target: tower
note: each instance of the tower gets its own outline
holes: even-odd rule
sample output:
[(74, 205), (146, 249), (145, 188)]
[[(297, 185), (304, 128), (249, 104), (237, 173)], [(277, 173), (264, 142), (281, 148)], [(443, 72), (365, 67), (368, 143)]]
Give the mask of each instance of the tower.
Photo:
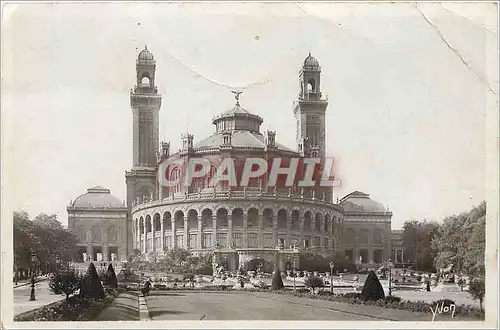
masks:
[(320, 158), (324, 161), (325, 155), (326, 140), (325, 119), (326, 109), (328, 105), (327, 99), (322, 98), (321, 87), (321, 68), (318, 62), (310, 53), (304, 61), (303, 66), (299, 74), (300, 91), (298, 99), (294, 104), (294, 113), (297, 125), (296, 135), (296, 139), (298, 151), (306, 157)]
[(139, 53), (136, 63), (136, 71), (137, 83), (130, 95), (131, 106), (133, 111), (133, 165), (143, 167), (155, 167), (156, 163), (156, 154), (158, 150), (159, 132), (159, 112), (161, 105), (162, 96), (158, 92), (155, 82), (155, 76), (156, 64), (153, 54), (146, 48)]
[[(133, 240), (133, 231), (135, 228), (133, 221), (130, 216), (134, 201), (136, 201), (138, 197), (157, 198), (157, 190), (156, 165), (158, 160), (159, 142), (159, 113), (161, 105), (162, 96), (158, 92), (155, 82), (155, 78), (156, 62), (152, 53), (146, 47), (139, 53), (136, 63), (136, 84), (130, 93), (130, 100), (133, 116), (133, 165), (131, 171), (126, 171), (125, 175), (127, 188), (127, 208), (128, 212), (127, 227), (127, 254), (131, 254), (134, 248), (140, 249)], [(162, 147), (162, 153), (168, 153), (166, 145)]]

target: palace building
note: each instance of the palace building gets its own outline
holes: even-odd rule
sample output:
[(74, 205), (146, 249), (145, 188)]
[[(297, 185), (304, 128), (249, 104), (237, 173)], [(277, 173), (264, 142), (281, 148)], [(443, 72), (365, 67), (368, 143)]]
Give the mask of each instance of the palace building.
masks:
[[(316, 185), (309, 187), (300, 187), (295, 183), (291, 186), (279, 179), (274, 187), (267, 187), (268, 176), (250, 181), (247, 187), (229, 185), (227, 181), (221, 181), (214, 186), (209, 179), (202, 178), (187, 186), (183, 182), (167, 187), (160, 184), (158, 178), (159, 165), (167, 159), (176, 158), (186, 163), (195, 158), (204, 158), (213, 162), (212, 177), (218, 161), (231, 157), (240, 166), (248, 158), (258, 158), (270, 161), (280, 157), (285, 163), (291, 159), (315, 158), (325, 162), (326, 138), (325, 122), (328, 103), (321, 90), (321, 68), (317, 59), (309, 54), (305, 59), (299, 74), (300, 89), (292, 111), (296, 119), (296, 145), (292, 149), (279, 143), (275, 131), (263, 131), (261, 127), (264, 119), (240, 105), (239, 92), (235, 92), (236, 104), (213, 119), (214, 131), (212, 135), (195, 141), (194, 135), (188, 133), (181, 136), (181, 150), (171, 153), (170, 142), (159, 142), (159, 113), (163, 100), (155, 83), (156, 61), (152, 53), (146, 48), (140, 52), (136, 61), (136, 84), (130, 93), (133, 122), (133, 166), (125, 174), (127, 193), (126, 207), (113, 204), (113, 216), (127, 217), (119, 228), (118, 239), (121, 244), (117, 251), (121, 258), (138, 250), (145, 259), (151, 259), (175, 247), (183, 247), (197, 254), (215, 253), (228, 269), (233, 270), (241, 266), (245, 267), (255, 260), (278, 262), (282, 270), (293, 264), (298, 268), (298, 253), (305, 250), (323, 254), (340, 253), (353, 260), (358, 260), (368, 266), (377, 266), (391, 257), (391, 212), (364, 193), (356, 191), (337, 201), (333, 201), (333, 187)], [(88, 253), (96, 250), (92, 224), (79, 225), (74, 221), (73, 229), (87, 232), (83, 245)], [(174, 167), (169, 167), (167, 175), (172, 178), (183, 175)], [(102, 247), (103, 254), (109, 259), (109, 242)], [(75, 218), (73, 209), (67, 208)]]

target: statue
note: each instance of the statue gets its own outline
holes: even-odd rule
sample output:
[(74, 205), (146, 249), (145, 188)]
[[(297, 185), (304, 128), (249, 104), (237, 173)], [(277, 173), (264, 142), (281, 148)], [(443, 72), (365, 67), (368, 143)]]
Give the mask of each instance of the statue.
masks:
[(241, 91), (231, 91), (235, 96), (236, 101), (237, 101), (236, 105), (238, 106), (240, 105), (239, 102), (240, 95), (244, 92)]

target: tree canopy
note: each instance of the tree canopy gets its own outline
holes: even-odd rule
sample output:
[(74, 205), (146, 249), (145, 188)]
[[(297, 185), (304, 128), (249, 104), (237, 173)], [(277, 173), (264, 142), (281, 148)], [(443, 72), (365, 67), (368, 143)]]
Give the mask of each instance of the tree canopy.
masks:
[(63, 228), (56, 215), (39, 214), (31, 221), (27, 212), (22, 211), (13, 213), (14, 255), (15, 266), (26, 269), (31, 267), (31, 254), (33, 253), (37, 256), (38, 262), (42, 265), (55, 265), (57, 260), (64, 262), (72, 260), (77, 256), (77, 247), (78, 239), (74, 234)]

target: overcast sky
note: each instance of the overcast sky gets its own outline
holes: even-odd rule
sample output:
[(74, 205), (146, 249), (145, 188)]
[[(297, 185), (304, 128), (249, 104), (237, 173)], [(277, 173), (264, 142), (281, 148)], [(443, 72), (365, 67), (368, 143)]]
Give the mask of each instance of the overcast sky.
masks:
[(356, 189), (364, 192), (393, 210), (393, 228), (398, 229), (410, 218), (442, 220), (444, 216), (465, 211), (485, 199), (486, 99), (497, 89), (496, 64), (497, 10), (494, 4), (419, 4), (420, 10), (411, 4), (292, 4), (144, 4), (41, 4), (9, 5), (4, 8), (2, 57), (3, 83), (3, 141), (4, 173), (12, 184), (6, 193), (13, 209), (24, 209), (33, 216), (40, 212), (57, 213), (63, 223), (67, 222), (66, 205), (95, 184), (109, 188), (115, 196), (124, 200), (126, 195), (124, 172), (132, 166), (132, 113), (128, 91), (135, 85), (135, 58), (146, 43), (157, 60), (156, 82), (163, 98), (160, 116), (160, 138), (170, 141), (174, 149), (180, 148), (180, 135), (188, 130), (195, 135), (195, 142), (213, 133), (212, 117), (234, 105), (231, 87), (247, 86), (241, 98), (242, 106), (264, 118), (263, 128), (277, 130), (277, 141), (295, 149), (295, 121), (291, 107), (298, 94), (298, 72), (309, 51), (318, 59), (322, 68), (322, 92), (328, 95), (327, 124), (327, 154), (337, 159), (335, 174), (344, 182), (335, 192), (338, 198)]

